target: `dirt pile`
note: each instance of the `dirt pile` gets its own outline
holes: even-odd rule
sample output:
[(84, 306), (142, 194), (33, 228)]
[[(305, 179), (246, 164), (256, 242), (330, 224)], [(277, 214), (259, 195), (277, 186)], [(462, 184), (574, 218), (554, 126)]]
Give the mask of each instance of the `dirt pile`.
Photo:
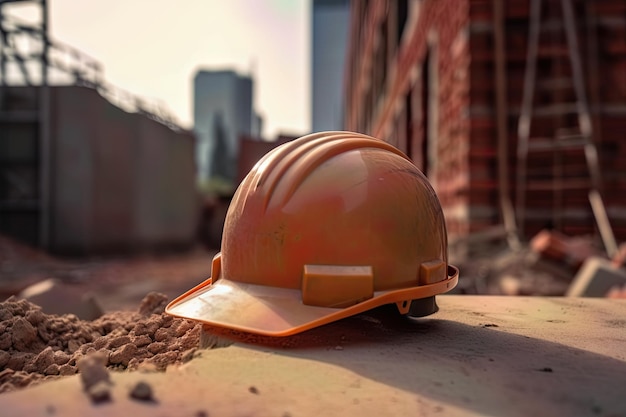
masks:
[(77, 373), (79, 360), (89, 354), (99, 351), (108, 370), (121, 370), (142, 368), (148, 371), (163, 371), (168, 365), (180, 363), (191, 359), (199, 343), (201, 325), (188, 320), (174, 318), (163, 313), (168, 297), (159, 293), (150, 293), (143, 300), (137, 312), (116, 312), (105, 315), (94, 321), (82, 321), (72, 314), (59, 316), (44, 314), (38, 305), (12, 297), (0, 304), (0, 393), (24, 387), (43, 380)]

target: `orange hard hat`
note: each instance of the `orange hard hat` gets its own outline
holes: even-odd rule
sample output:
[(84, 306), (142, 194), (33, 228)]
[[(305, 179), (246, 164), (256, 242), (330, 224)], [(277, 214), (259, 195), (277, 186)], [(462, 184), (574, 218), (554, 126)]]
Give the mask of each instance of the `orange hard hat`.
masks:
[(233, 329), (273, 336), (290, 335), (368, 310), (384, 304), (396, 304), (401, 314), (424, 315), (436, 311), (434, 296), (451, 290), (458, 282), (458, 269), (447, 264), (447, 237), (443, 213), (438, 198), (426, 178), (406, 155), (386, 142), (354, 132), (323, 132), (303, 137), (277, 147), (262, 158), (240, 184), (229, 207), (225, 222), (221, 250), (213, 259), (211, 278), (172, 301), (165, 311), (172, 315)]

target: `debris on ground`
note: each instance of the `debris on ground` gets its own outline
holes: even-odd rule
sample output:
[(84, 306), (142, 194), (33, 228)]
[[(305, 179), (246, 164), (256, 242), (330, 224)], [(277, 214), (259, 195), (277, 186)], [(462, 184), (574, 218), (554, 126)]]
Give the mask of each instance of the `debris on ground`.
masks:
[(111, 385), (103, 381), (100, 381), (86, 390), (87, 394), (90, 398), (92, 402), (96, 404), (111, 401)]
[(597, 257), (591, 257), (587, 259), (579, 270), (570, 286), (566, 295), (577, 297), (604, 297), (626, 285), (626, 270), (620, 267), (615, 266), (612, 262), (606, 259)]
[(130, 391), (129, 396), (134, 399), (145, 402), (155, 402), (153, 394), (152, 387), (147, 383), (143, 381), (139, 381)]
[(6, 236), (0, 234), (0, 300), (12, 295), (17, 294), (25, 288), (46, 278), (60, 270), (68, 270), (68, 264), (47, 254), (43, 251), (28, 246)]
[(474, 242), (472, 249), (480, 253), (455, 261), (462, 272), (458, 287), (454, 292), (472, 294), (546, 296), (565, 296), (577, 273), (586, 260), (591, 258), (605, 256), (597, 240), (590, 236), (568, 236), (553, 230), (542, 230), (529, 241), (528, 245), (521, 245), (519, 249), (513, 250), (502, 242), (498, 245), (488, 242)]
[(67, 258), (53, 256), (40, 249), (28, 246), (6, 236), (0, 235), (0, 302), (13, 295), (31, 299), (33, 303), (42, 306), (42, 311), (47, 314), (74, 314), (85, 320), (97, 318), (102, 312), (135, 309), (147, 293), (154, 291), (166, 294), (171, 299), (206, 279), (210, 273), (211, 260), (217, 251), (198, 245), (184, 250), (96, 256)]
[[(163, 371), (170, 365), (182, 363), (193, 355), (190, 351), (198, 347), (201, 325), (189, 320), (175, 318), (164, 313), (167, 297), (158, 293), (150, 293), (144, 299), (137, 312), (118, 311), (107, 314), (93, 321), (84, 321), (72, 314), (60, 315), (49, 315), (42, 312), (40, 307), (27, 301), (11, 297), (0, 304), (0, 370), (0, 393), (22, 388), (44, 380), (75, 374), (83, 367), (90, 363), (82, 360), (96, 353), (108, 371), (132, 370), (140, 368)], [(92, 368), (87, 366), (87, 374), (81, 370), (82, 378), (95, 378), (98, 382), (102, 376), (96, 377)], [(100, 394), (104, 391), (101, 385), (95, 389)], [(87, 382), (92, 389), (99, 383)]]
[(486, 257), (476, 257), (462, 261), (456, 264), (463, 273), (460, 277), (459, 287), (454, 291), (469, 294), (512, 295), (532, 295), (555, 296), (564, 295), (574, 275), (568, 268), (564, 268), (556, 262), (543, 259), (529, 248), (525, 247), (515, 251), (505, 248)]
[(18, 295), (19, 298), (24, 298), (41, 307), (42, 311), (47, 314), (54, 314), (58, 315), (67, 314), (74, 314), (83, 320), (94, 320), (102, 316), (104, 312), (95, 294), (91, 291), (86, 292), (82, 289), (75, 285), (65, 283), (57, 279), (49, 278), (29, 286), (22, 290)]
[(77, 367), (80, 374), (82, 384), (85, 391), (89, 391), (94, 386), (103, 382), (107, 384), (111, 383), (109, 372), (106, 368), (107, 358), (103, 351), (97, 351), (80, 358), (77, 362)]
[(568, 236), (554, 230), (542, 230), (531, 239), (529, 246), (533, 252), (539, 254), (542, 258), (552, 260), (558, 262), (564, 267), (570, 268), (575, 271), (583, 264), (586, 259), (593, 256), (597, 257), (603, 255), (602, 251), (594, 245), (592, 240), (585, 236)]

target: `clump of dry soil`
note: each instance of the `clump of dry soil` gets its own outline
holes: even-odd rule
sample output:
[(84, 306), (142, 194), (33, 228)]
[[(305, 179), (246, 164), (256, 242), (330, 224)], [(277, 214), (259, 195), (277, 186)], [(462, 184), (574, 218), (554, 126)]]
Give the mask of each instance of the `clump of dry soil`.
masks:
[(158, 293), (150, 293), (143, 300), (137, 312), (115, 312), (105, 315), (94, 321), (83, 321), (71, 314), (61, 316), (44, 314), (38, 305), (12, 297), (0, 304), (0, 393), (24, 387), (43, 380), (78, 373), (77, 362), (86, 355), (99, 352), (109, 370), (121, 370), (142, 368), (146, 370), (163, 371), (169, 365), (185, 362), (191, 358), (199, 343), (201, 325), (192, 321), (175, 318), (164, 313), (167, 297)]

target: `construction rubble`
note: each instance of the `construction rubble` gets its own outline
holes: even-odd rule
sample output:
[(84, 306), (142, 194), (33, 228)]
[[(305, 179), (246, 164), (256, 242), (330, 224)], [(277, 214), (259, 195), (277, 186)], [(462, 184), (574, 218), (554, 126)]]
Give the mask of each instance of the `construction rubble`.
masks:
[[(514, 295), (537, 296), (604, 296), (626, 284), (626, 272), (623, 268), (626, 246), (622, 246), (613, 258), (609, 259), (599, 242), (591, 236), (579, 236), (571, 237), (552, 230), (543, 230), (531, 239), (529, 243), (516, 250), (512, 250), (502, 241), (484, 243), (473, 248), (477, 253), (457, 262), (462, 272), (457, 292), (468, 294)], [(587, 293), (586, 289), (595, 279), (604, 292)], [(600, 268), (604, 273), (599, 273)]]

